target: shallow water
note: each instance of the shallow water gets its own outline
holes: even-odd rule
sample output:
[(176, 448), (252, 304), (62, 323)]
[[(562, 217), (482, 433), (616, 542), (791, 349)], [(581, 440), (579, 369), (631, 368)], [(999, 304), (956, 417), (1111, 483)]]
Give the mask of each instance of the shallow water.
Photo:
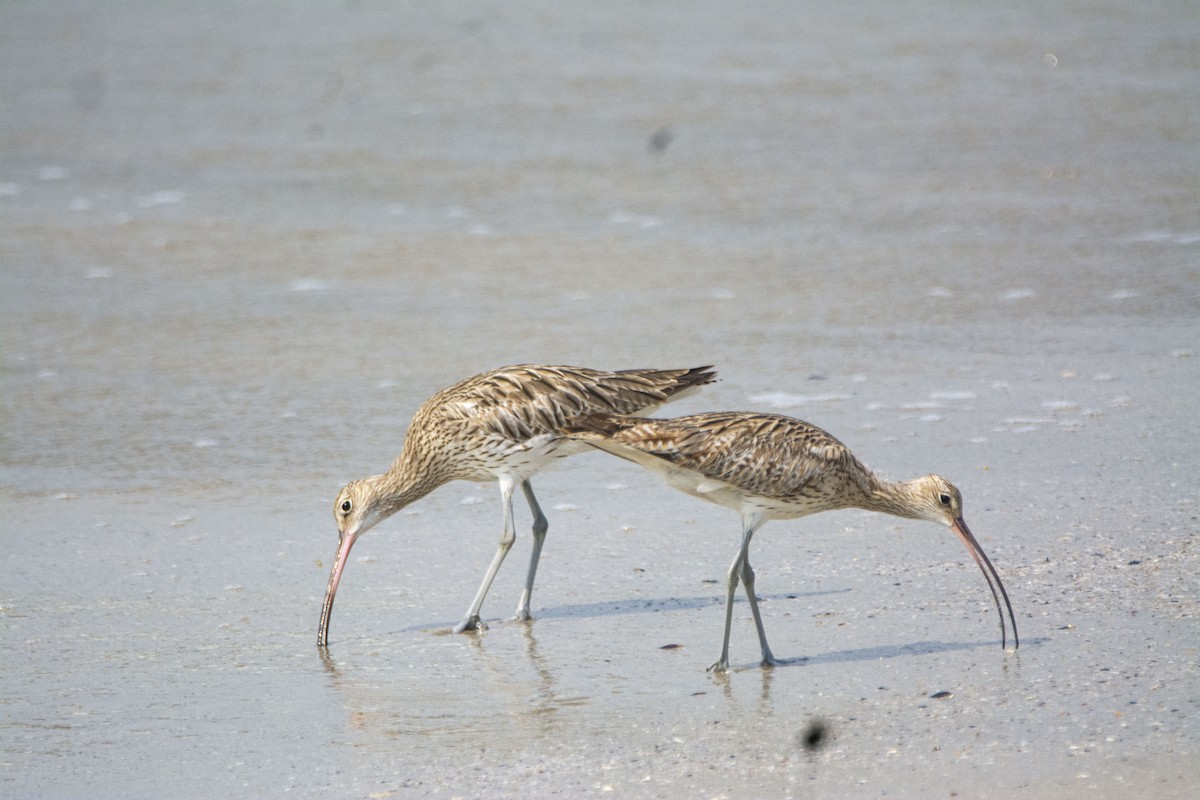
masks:
[[(1197, 683), (1197, 338), (1200, 310), (1199, 13), (1191, 3), (1033, 5), (1011, 8), (933, 4), (834, 9), (809, 4), (646, 6), (350, 4), (338, 8), (267, 4), (4, 4), (0, 11), (0, 495), (7, 516), (0, 641), (10, 661), (0, 691), (4, 797), (384, 796), (859, 797), (868, 796), (1193, 797), (1200, 789)], [(335, 609), (328, 655), (315, 649), (317, 617), (336, 538), (329, 507), (342, 481), (383, 470), (399, 450), (410, 413), (434, 390), (493, 365), (528, 361), (608, 367), (717, 365), (723, 380), (671, 411), (751, 407), (799, 416), (829, 429), (881, 473), (900, 478), (937, 470), (964, 490), (967, 519), (1006, 581), (1020, 624), (1020, 653), (1004, 654), (986, 584), (954, 538), (935, 526), (848, 512), (768, 525), (755, 539), (754, 560), (771, 647), (788, 664), (764, 673), (746, 604), (738, 603), (728, 679), (705, 673), (720, 647), (723, 577), (738, 540), (735, 515), (672, 492), (627, 464), (595, 454), (574, 458), (536, 482), (551, 524), (529, 626), (510, 622), (528, 559), (525, 530), (485, 604), (486, 634), (451, 635), (494, 550), (500, 521), (496, 487), (453, 483), (397, 515), (356, 545)]]

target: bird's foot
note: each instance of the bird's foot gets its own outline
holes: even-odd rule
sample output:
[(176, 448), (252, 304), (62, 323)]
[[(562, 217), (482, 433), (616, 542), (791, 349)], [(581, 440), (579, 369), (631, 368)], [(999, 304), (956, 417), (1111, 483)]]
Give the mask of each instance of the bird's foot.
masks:
[(453, 629), (453, 633), (461, 633), (471, 631), (486, 631), (488, 626), (482, 620), (478, 614), (466, 618)]
[(534, 619), (531, 614), (528, 608), (518, 608), (512, 619), (518, 622), (528, 622)]
[(727, 657), (722, 657), (708, 667), (707, 672), (719, 675), (725, 674), (729, 672), (729, 667)]
[(772, 668), (782, 663), (774, 657), (772, 653), (769, 650), (764, 652), (760, 667), (765, 668)]

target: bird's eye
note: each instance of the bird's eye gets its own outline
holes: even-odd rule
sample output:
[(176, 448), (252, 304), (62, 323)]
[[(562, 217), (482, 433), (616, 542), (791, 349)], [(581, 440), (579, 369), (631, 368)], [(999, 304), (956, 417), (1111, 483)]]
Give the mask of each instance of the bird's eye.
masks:
[(940, 494), (939, 499), (942, 505), (947, 506), (951, 505), (951, 497), (946, 494)]
[(353, 506), (350, 500), (346, 500), (342, 502), (340, 507), (343, 514), (348, 514), (351, 510)]

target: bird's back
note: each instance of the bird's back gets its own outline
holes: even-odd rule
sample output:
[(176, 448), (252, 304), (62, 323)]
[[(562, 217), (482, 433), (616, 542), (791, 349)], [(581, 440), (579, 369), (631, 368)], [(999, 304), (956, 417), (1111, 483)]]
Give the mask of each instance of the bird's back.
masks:
[(528, 476), (552, 459), (585, 449), (584, 444), (559, 438), (566, 424), (581, 416), (598, 413), (626, 415), (647, 412), (716, 379), (711, 367), (667, 370), (644, 369), (609, 372), (566, 366), (518, 365), (497, 369), (466, 379), (435, 394), (417, 410), (409, 429), (402, 458), (422, 454), (452, 473), (451, 478), (486, 480), (505, 471)]
[(821, 429), (800, 420), (784, 416), (749, 412), (716, 412), (669, 419), (644, 420), (594, 414), (574, 424), (575, 435), (613, 453), (635, 461), (663, 475), (672, 486), (704, 499), (741, 510), (747, 504), (762, 508), (772, 517), (785, 518), (855, 505), (855, 500), (869, 491), (873, 476), (840, 441)]

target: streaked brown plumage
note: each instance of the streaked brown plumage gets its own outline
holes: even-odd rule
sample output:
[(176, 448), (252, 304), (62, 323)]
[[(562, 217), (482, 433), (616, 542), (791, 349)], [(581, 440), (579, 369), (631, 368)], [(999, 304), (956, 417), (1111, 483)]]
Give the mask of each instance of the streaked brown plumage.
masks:
[(478, 616), (489, 587), (515, 539), (511, 495), (519, 485), (533, 513), (533, 548), (526, 584), (515, 614), (518, 619), (528, 619), (532, 587), (548, 524), (536, 500), (529, 480), (534, 473), (555, 459), (588, 449), (584, 443), (559, 438), (564, 425), (580, 416), (595, 413), (644, 414), (716, 380), (711, 367), (662, 370), (643, 369), (608, 372), (568, 366), (518, 365), (497, 369), (467, 379), (435, 394), (414, 413), (401, 454), (386, 473), (351, 482), (340, 491), (333, 510), (339, 531), (339, 543), (329, 579), (318, 630), (318, 646), (326, 647), (333, 602), (350, 549), (363, 532), (444, 484), (452, 480), (499, 481), (503, 505), (503, 528), (499, 546), (474, 600), (456, 631), (486, 627)]
[(606, 414), (584, 416), (569, 426), (569, 436), (637, 463), (662, 476), (673, 487), (705, 500), (732, 508), (742, 514), (743, 542), (728, 572), (724, 638), (720, 656), (710, 669), (727, 671), (733, 599), (739, 580), (744, 584), (760, 642), (764, 667), (776, 663), (767, 642), (754, 590), (754, 574), (748, 559), (749, 544), (756, 530), (768, 520), (794, 518), (823, 511), (854, 507), (910, 518), (931, 520), (950, 526), (968, 548), (986, 578), (1000, 614), (1002, 646), (1006, 646), (1006, 630), (1000, 595), (1007, 607), (1016, 649), (1019, 642), (1011, 604), (1000, 578), (962, 518), (962, 499), (959, 490), (946, 480), (933, 474), (896, 484), (876, 476), (832, 435), (803, 421), (784, 416), (746, 412), (719, 412), (669, 419), (642, 419)]

